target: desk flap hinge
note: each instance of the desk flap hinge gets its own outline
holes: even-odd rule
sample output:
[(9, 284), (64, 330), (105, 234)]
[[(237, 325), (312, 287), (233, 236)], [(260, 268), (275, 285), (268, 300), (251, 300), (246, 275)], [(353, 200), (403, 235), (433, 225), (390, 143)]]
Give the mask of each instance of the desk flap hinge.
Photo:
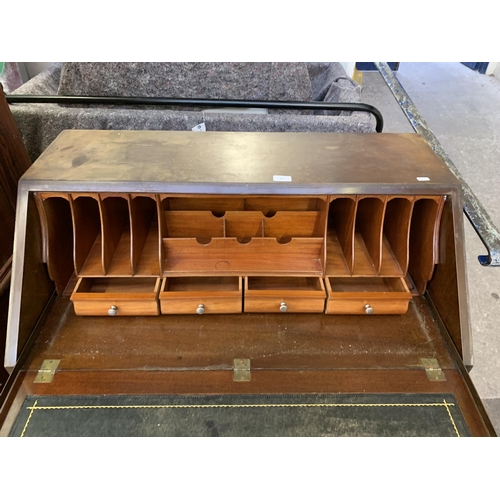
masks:
[(421, 358), (422, 364), (426, 372), (428, 378), (432, 381), (446, 381), (446, 378), (443, 372), (438, 363), (437, 359), (433, 358)]
[(34, 380), (34, 383), (51, 383), (54, 377), (57, 367), (59, 366), (60, 360), (56, 359), (47, 359), (43, 361), (42, 365), (37, 374)]
[(244, 359), (238, 358), (234, 360), (234, 368), (233, 381), (238, 382), (249, 382), (251, 377), (250, 374), (250, 359)]

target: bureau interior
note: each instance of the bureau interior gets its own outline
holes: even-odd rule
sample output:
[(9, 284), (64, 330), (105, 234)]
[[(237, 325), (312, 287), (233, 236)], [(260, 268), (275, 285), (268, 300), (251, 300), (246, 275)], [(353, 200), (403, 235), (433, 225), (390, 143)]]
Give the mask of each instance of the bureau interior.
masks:
[[(134, 280), (151, 277), (171, 280), (161, 288), (165, 291), (180, 288), (203, 292), (236, 286), (227, 276), (249, 277), (247, 288), (277, 290), (297, 287), (311, 291), (324, 287), (310, 277), (327, 280), (325, 299), (329, 293), (378, 291), (386, 294), (386, 283), (394, 283), (390, 290), (423, 295), (439, 255), (439, 227), (445, 196), (344, 195), (316, 196), (185, 196), (162, 194), (41, 192), (36, 195), (44, 241), (44, 259), (59, 294), (71, 294), (78, 278), (108, 279), (129, 278), (130, 292), (135, 291)], [(309, 278), (299, 282), (298, 277)]]

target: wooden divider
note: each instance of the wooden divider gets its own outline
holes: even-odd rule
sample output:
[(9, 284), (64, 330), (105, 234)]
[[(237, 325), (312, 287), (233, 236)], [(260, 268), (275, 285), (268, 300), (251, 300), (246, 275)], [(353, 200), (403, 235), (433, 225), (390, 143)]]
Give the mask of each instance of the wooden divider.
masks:
[(210, 242), (206, 244), (199, 243), (196, 238), (164, 238), (164, 242), (166, 258), (164, 265), (164, 272), (171, 273), (240, 273), (247, 274), (270, 273), (281, 273), (322, 275), (323, 271), (322, 258), (323, 238), (293, 238), (288, 242), (284, 244), (279, 243), (276, 238), (253, 238), (247, 243), (241, 243), (235, 238), (212, 238)]
[(190, 197), (180, 197), (164, 195), (160, 195), (160, 199), (164, 208), (169, 210), (178, 211), (186, 211), (190, 210), (199, 211), (210, 211), (217, 215), (218, 215), (227, 211), (239, 211), (244, 210), (245, 200), (243, 197), (224, 197), (205, 195)]
[(383, 196), (381, 197), (358, 197), (358, 204), (356, 215), (354, 241), (354, 258), (353, 275), (379, 275), (382, 256), (382, 234), (384, 217), (387, 197)]
[(335, 195), (330, 197), (195, 196), (191, 197), (147, 194), (93, 193), (41, 193), (37, 198), (44, 235), (44, 250), (49, 272), (59, 291), (64, 288), (73, 273), (78, 277), (139, 277), (177, 275), (278, 275), (349, 277), (375, 277), (400, 278), (409, 274), (421, 295), (431, 277), (438, 255), (438, 231), (444, 196)]
[(160, 276), (161, 249), (159, 233), (158, 209), (156, 196), (151, 196), (131, 195), (129, 203), (130, 211), (131, 233), (131, 249), (132, 271), (134, 276)]
[(44, 252), (49, 276), (54, 283), (58, 294), (62, 294), (74, 271), (73, 262), (73, 247), (71, 210), (69, 196), (64, 194), (47, 194), (41, 196), (41, 202), (36, 203), (39, 208), (44, 211), (41, 214), (43, 234), (46, 239)]
[(356, 208), (357, 210), (356, 196), (351, 197), (333, 198), (331, 201), (328, 213), (328, 220), (326, 249), (327, 253), (326, 260), (326, 274), (334, 276), (348, 276), (352, 274), (354, 262), (354, 225), (356, 217)]
[(406, 275), (408, 269), (410, 224), (413, 210), (413, 197), (402, 198), (400, 197), (389, 197), (387, 203), (386, 211), (384, 220), (382, 265), (379, 273), (384, 276), (402, 276)]
[(224, 237), (224, 218), (213, 215), (211, 211), (165, 211), (166, 229), (169, 238), (197, 238), (204, 240), (214, 237)]
[(249, 197), (245, 198), (244, 210), (261, 211), (265, 216), (269, 217), (280, 211), (291, 211), (295, 212), (316, 211), (323, 209), (326, 201), (326, 197), (303, 197), (282, 196), (278, 197)]
[(302, 212), (298, 211), (278, 211), (275, 215), (264, 218), (264, 235), (268, 237), (274, 237), (280, 240), (295, 237), (324, 237), (324, 225), (322, 228), (320, 222), (325, 219), (320, 211), (306, 211)]
[[(326, 243), (326, 275), (342, 277), (353, 276), (371, 276), (404, 277), (408, 272), (412, 254), (419, 254), (421, 248), (425, 248), (424, 256), (413, 256), (414, 265), (410, 269), (410, 273), (421, 277), (416, 279), (422, 283), (430, 279), (437, 254), (437, 236), (439, 227), (440, 211), (444, 198), (439, 196), (376, 196), (336, 196), (331, 198), (328, 217)], [(415, 199), (419, 205), (418, 214), (414, 215)], [(414, 242), (410, 245), (410, 233)]]
[(88, 194), (82, 195), (73, 193), (70, 197), (73, 223), (74, 253), (74, 260), (75, 272), (77, 276), (103, 276), (105, 272), (102, 261), (102, 229), (98, 194)]
[(102, 236), (102, 259), (105, 275), (114, 276), (132, 276), (131, 250), (129, 201), (127, 195), (99, 195), (99, 205), (101, 214)]
[(432, 277), (434, 266), (438, 258), (438, 243), (439, 223), (444, 203), (444, 197), (416, 197), (413, 210), (409, 242), (409, 265), (408, 270), (420, 295), (426, 292), (427, 283)]
[(277, 273), (294, 272), (300, 273), (310, 272), (316, 275), (324, 271), (324, 240), (326, 213), (326, 197), (218, 197), (202, 196), (193, 198), (159, 195), (164, 224), (162, 233), (165, 256), (162, 266), (163, 273), (182, 273), (191, 271), (196, 273), (271, 272), (275, 269)]
[(224, 216), (225, 226), (225, 231), (224, 236), (237, 238), (239, 242), (249, 242), (251, 238), (264, 236), (263, 216), (262, 212), (252, 211), (227, 211)]

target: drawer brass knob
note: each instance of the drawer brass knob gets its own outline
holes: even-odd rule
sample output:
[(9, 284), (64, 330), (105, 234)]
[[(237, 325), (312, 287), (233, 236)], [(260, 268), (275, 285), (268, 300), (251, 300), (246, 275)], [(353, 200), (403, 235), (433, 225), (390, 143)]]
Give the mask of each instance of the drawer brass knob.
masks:
[(197, 314), (204, 314), (205, 311), (204, 306), (203, 304), (200, 304), (196, 310)]
[(117, 307), (114, 305), (112, 305), (108, 311), (108, 315), (111, 316), (116, 316), (117, 312)]
[(373, 314), (374, 310), (374, 309), (368, 304), (365, 305), (365, 310), (366, 314)]
[(283, 312), (287, 312), (288, 308), (288, 307), (285, 302), (281, 302), (280, 305), (280, 311)]

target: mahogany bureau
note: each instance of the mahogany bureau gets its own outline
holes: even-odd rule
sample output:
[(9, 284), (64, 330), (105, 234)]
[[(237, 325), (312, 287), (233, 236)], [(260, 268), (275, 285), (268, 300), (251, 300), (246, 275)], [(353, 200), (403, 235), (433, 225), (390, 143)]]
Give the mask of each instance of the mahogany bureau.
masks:
[[(17, 390), (26, 394), (179, 394), (450, 393), (456, 398), (472, 436), (495, 434), (466, 371), (473, 363), (467, 300), (460, 184), (420, 136), (413, 134), (372, 134), (103, 131), (64, 131), (23, 176), (19, 186), (11, 299), (5, 365), (10, 371), (19, 366)], [(51, 384), (35, 383), (44, 360), (59, 360)]]

